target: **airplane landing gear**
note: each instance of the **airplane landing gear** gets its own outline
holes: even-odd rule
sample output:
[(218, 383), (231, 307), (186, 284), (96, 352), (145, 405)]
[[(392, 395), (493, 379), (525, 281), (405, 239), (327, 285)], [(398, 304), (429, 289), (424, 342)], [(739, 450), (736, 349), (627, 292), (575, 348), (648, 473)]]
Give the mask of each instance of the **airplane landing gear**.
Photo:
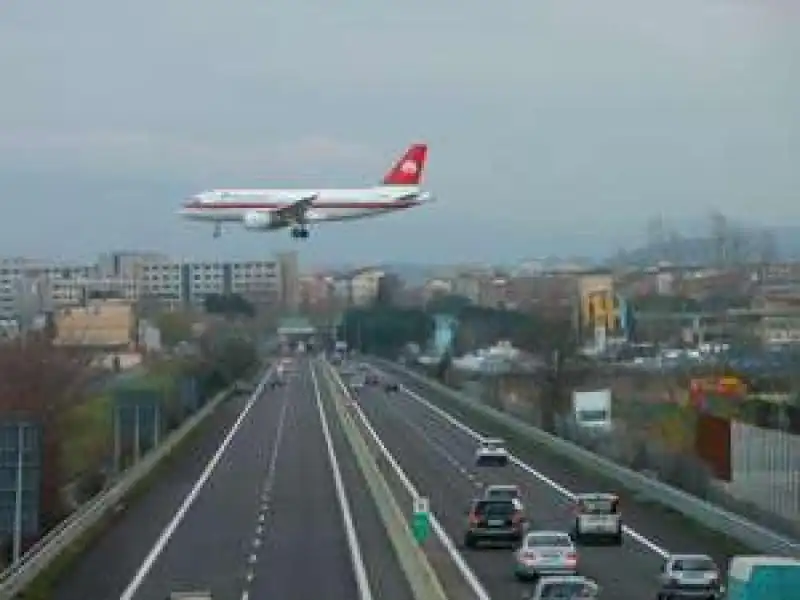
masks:
[(307, 239), (309, 236), (309, 230), (302, 226), (298, 226), (291, 229), (291, 237), (295, 239)]
[(215, 239), (220, 237), (222, 233), (222, 228), (220, 223), (216, 223), (214, 226), (213, 234), (213, 238), (215, 238)]

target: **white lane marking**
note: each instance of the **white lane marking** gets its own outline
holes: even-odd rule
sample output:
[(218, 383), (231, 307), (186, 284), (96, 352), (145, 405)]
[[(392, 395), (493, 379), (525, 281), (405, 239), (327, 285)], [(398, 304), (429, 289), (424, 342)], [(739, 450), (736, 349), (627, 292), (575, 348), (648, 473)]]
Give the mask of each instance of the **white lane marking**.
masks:
[(132, 579), (121, 595), (119, 600), (132, 600), (179, 525), (202, 490), (233, 439), (240, 429), (244, 420), (257, 400), (261, 397), (274, 369), (270, 368), (264, 376), (233, 425), (231, 429), (207, 464), (200, 476), (168, 524), (159, 536)]
[[(484, 439), (489, 436), (483, 435), (461, 422), (444, 410), (429, 401), (404, 385), (399, 384), (399, 388), (412, 399), (418, 402), (443, 419), (451, 426), (477, 440)], [(554, 481), (513, 455), (509, 454), (510, 461), (521, 469), (562, 495), (570, 499), (574, 499), (576, 494)], [(670, 556), (669, 551), (643, 535), (627, 526), (623, 525), (623, 532), (631, 538), (661, 557), (666, 558)], [(385, 375), (382, 370), (370, 365), (372, 369)]]
[[(488, 593), (456, 547), (454, 543), (444, 529), (433, 511), (430, 511), (430, 517), (431, 527), (468, 584), (479, 600), (492, 600)], [(353, 407), (360, 420), (383, 455), (409, 494), (414, 499), (420, 498), (420, 494), (378, 435), (357, 402), (353, 402)], [(341, 389), (345, 397), (352, 400), (352, 395), (336, 370), (330, 367), (330, 373)]]
[(320, 389), (314, 369), (313, 363), (309, 363), (315, 398), (334, 482), (338, 501), (344, 522), (346, 535), (356, 580), (360, 600), (372, 600), (373, 597), (355, 528), (351, 511), (347, 497), (329, 430), (327, 419), (322, 406)]
[(249, 600), (249, 593), (250, 592), (244, 591), (241, 596), (241, 600)]
[(252, 567), (258, 560), (258, 551), (262, 544), (262, 535), (264, 531), (263, 523), (266, 519), (266, 512), (268, 508), (268, 499), (274, 485), (278, 456), (281, 449), (289, 403), (288, 385), (284, 389), (277, 427), (270, 454), (270, 459), (264, 481), (260, 509), (258, 513), (258, 524), (256, 528), (256, 534), (252, 541), (252, 551), (247, 560), (248, 568), (247, 568), (243, 593), (249, 593), (248, 587), (255, 578), (255, 573)]
[(457, 471), (465, 477), (471, 480), (477, 479), (477, 475), (471, 473), (469, 469), (451, 453), (448, 450), (442, 443), (435, 439), (400, 411), (394, 409), (391, 403), (387, 403), (387, 408), (397, 419), (401, 420), (417, 435), (427, 444), (442, 457)]

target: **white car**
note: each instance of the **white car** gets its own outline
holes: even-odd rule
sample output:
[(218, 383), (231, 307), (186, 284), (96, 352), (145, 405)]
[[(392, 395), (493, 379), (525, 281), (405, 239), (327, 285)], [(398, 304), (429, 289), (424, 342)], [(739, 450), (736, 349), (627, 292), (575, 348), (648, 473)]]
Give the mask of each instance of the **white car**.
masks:
[(658, 600), (669, 600), (682, 597), (699, 598), (703, 600), (715, 600), (722, 597), (725, 588), (721, 583), (720, 571), (716, 564), (709, 556), (700, 554), (685, 554), (683, 555), (672, 555), (666, 560), (659, 578), (661, 588), (657, 596)]
[(617, 495), (606, 493), (587, 493), (575, 495), (575, 519), (573, 537), (577, 543), (590, 539), (609, 539), (616, 545), (621, 545), (623, 540), (622, 527), (622, 520), (619, 508), (619, 499)]
[(480, 445), (475, 454), (475, 462), (477, 466), (488, 465), (496, 465), (503, 466), (507, 465), (509, 461), (509, 457), (503, 440), (498, 438), (488, 438), (481, 441)]
[(571, 538), (567, 533), (555, 531), (535, 531), (527, 533), (521, 547), (516, 554), (515, 575), (519, 580), (536, 579), (545, 575), (576, 575), (578, 568), (578, 552)]

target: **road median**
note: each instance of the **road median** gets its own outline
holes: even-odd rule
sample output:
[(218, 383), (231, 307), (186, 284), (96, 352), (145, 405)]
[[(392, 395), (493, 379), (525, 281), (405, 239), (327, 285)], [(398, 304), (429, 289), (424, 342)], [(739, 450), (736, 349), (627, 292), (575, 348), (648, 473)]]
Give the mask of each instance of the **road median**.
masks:
[(424, 552), (418, 545), (411, 532), (404, 513), (391, 490), (367, 444), (345, 406), (347, 400), (331, 377), (330, 369), (326, 364), (320, 364), (320, 370), (329, 393), (322, 396), (329, 398), (349, 445), (353, 452), (359, 469), (363, 475), (397, 557), (416, 600), (446, 600), (447, 596), (437, 575)]

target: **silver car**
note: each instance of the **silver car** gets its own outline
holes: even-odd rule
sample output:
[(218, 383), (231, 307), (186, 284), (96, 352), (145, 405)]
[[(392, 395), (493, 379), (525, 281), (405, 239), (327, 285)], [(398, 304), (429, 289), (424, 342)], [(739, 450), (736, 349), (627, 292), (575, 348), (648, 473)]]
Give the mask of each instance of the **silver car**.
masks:
[(530, 579), (545, 575), (571, 575), (577, 573), (578, 565), (578, 555), (576, 547), (568, 533), (555, 531), (533, 531), (526, 535), (520, 548), (516, 553), (515, 562), (515, 576), (519, 579)]
[(681, 598), (700, 598), (704, 600), (715, 600), (721, 597), (724, 589), (721, 583), (719, 568), (709, 556), (700, 554), (671, 555), (665, 562), (662, 571), (659, 576), (660, 590), (658, 594), (658, 600), (671, 600)]
[(546, 576), (541, 578), (527, 600), (596, 600), (600, 592), (600, 587), (594, 580), (581, 576), (575, 575), (571, 576)]

